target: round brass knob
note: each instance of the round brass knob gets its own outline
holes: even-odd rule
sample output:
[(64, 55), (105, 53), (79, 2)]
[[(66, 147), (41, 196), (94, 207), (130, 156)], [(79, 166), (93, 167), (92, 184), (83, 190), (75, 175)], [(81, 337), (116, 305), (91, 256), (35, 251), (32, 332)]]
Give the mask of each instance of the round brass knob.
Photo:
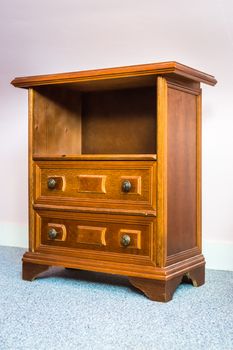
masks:
[(129, 235), (123, 235), (121, 238), (121, 244), (124, 246), (129, 246), (131, 239)]
[(53, 178), (49, 178), (47, 182), (48, 188), (50, 189), (54, 189), (55, 188), (57, 183), (55, 179)]
[(57, 236), (58, 232), (53, 228), (51, 228), (50, 230), (49, 228), (48, 235), (50, 239), (55, 239)]
[(122, 182), (122, 188), (123, 192), (129, 192), (131, 190), (132, 186), (131, 182), (128, 180), (126, 180)]

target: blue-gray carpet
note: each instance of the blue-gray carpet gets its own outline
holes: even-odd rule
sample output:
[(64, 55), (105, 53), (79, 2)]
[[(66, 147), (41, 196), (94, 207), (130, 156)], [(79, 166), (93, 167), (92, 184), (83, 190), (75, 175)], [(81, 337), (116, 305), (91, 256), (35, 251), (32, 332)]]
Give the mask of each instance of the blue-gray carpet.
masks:
[(210, 349), (233, 350), (233, 272), (207, 270), (206, 284), (198, 289), (189, 285), (182, 284), (175, 293), (172, 301), (168, 303), (160, 303), (151, 301), (131, 287), (126, 278), (95, 273), (55, 268), (43, 274), (44, 277), (31, 282), (21, 280), (21, 258), (24, 250), (19, 248), (0, 247), (0, 350), (15, 350), (20, 349), (29, 350), (67, 350), (93, 350), (149, 350)]

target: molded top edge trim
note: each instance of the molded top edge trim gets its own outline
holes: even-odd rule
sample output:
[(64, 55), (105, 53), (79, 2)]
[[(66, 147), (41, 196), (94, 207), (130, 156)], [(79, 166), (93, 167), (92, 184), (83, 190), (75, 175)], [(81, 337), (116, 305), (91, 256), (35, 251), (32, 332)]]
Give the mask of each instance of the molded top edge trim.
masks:
[(174, 61), (166, 62), (145, 64), (129, 66), (120, 67), (89, 70), (65, 73), (42, 75), (23, 77), (17, 77), (10, 83), (16, 87), (27, 88), (35, 86), (55, 84), (76, 83), (108, 79), (145, 76), (152, 75), (176, 74), (176, 75), (185, 77), (192, 80), (205, 83), (211, 85), (215, 85), (217, 82), (214, 76), (210, 75), (187, 66)]

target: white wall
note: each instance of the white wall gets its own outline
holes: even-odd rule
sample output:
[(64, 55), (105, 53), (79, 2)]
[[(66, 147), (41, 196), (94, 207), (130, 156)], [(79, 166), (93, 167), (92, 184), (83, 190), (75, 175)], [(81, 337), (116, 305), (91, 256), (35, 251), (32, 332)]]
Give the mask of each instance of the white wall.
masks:
[(203, 85), (203, 230), (204, 250), (207, 260), (207, 266), (222, 269), (233, 269), (233, 143), (233, 101), (231, 84), (233, 79), (233, 6), (231, 0), (198, 0), (194, 2), (189, 0), (112, 0), (42, 0), (38, 1), (20, 0), (0, 0), (0, 7), (0, 149), (1, 168), (0, 175), (1, 191), (0, 214), (0, 245), (27, 246), (27, 91), (13, 88), (9, 83), (16, 76), (41, 74), (162, 61), (175, 60), (216, 76), (219, 84), (214, 88)]

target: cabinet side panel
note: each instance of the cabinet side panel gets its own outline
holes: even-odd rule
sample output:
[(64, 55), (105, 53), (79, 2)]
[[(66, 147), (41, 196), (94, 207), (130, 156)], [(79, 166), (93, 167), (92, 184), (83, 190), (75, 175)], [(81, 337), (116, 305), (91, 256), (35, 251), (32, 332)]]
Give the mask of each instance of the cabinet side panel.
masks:
[(193, 248), (197, 246), (197, 155), (197, 150), (196, 146), (197, 138), (197, 95), (181, 89), (176, 89), (171, 84), (168, 88), (168, 112), (167, 164), (167, 193), (168, 197), (167, 208), (167, 255), (170, 256)]

